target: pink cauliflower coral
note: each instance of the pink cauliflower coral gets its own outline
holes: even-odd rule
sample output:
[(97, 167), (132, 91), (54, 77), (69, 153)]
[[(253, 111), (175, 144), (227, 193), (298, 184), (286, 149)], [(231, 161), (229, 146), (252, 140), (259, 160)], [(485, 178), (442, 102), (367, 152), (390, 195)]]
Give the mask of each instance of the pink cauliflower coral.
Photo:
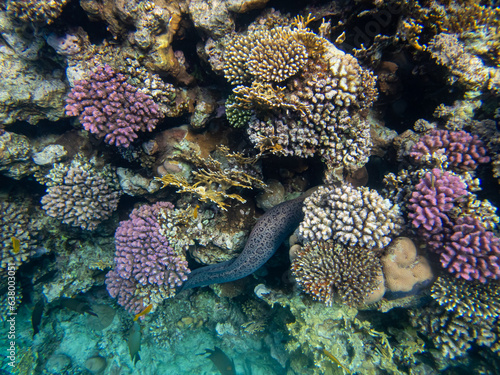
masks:
[(158, 202), (151, 206), (144, 205), (132, 211), (129, 220), (121, 222), (115, 233), (115, 245), (116, 249), (115, 260), (116, 267), (107, 274), (106, 282), (108, 291), (113, 298), (118, 298), (118, 303), (134, 313), (140, 312), (150, 303), (158, 303), (164, 299), (175, 295), (177, 287), (181, 286), (190, 271), (185, 258), (183, 254), (176, 254), (172, 248), (168, 246), (168, 240), (160, 232), (160, 226), (158, 222), (158, 217), (161, 210), (174, 208), (170, 202)]
[(449, 165), (460, 170), (467, 171), (476, 169), (478, 163), (488, 163), (490, 159), (487, 155), (487, 151), (482, 141), (476, 136), (464, 131), (452, 131), (433, 129), (430, 133), (423, 136), (412, 149), (410, 155), (414, 161), (419, 162), (427, 155), (432, 155), (434, 152), (446, 155)]
[(151, 97), (141, 92), (134, 86), (128, 83), (125, 75), (115, 72), (109, 65), (100, 66), (89, 75), (89, 79), (77, 81), (66, 99), (66, 114), (70, 116), (79, 116), (80, 121), (86, 130), (94, 134), (99, 138), (104, 138), (105, 142), (113, 145), (127, 147), (138, 137), (137, 132), (152, 131), (162, 117), (158, 107)]
[(478, 280), (484, 283), (489, 279), (500, 279), (500, 239), (491, 232), (486, 230), (481, 223), (479, 219), (471, 217), (459, 217), (453, 227), (451, 233), (445, 241), (444, 245), (439, 251), (442, 266), (452, 273), (455, 273), (457, 277), (469, 280), (474, 279)]
[(426, 173), (416, 186), (409, 201), (411, 203), (408, 207), (409, 212), (408, 216), (413, 226), (418, 229), (419, 234), (423, 236), (431, 246), (438, 247), (441, 243), (444, 233), (451, 223), (447, 212), (453, 208), (455, 202), (463, 196), (467, 194), (466, 185), (459, 177), (449, 172), (434, 168), (431, 172)]

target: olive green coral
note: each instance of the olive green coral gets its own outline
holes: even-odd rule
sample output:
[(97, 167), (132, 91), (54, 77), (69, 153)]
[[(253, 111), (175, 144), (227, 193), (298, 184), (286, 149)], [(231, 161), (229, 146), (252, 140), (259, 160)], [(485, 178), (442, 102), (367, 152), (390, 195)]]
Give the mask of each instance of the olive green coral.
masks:
[(227, 119), (230, 125), (235, 128), (241, 128), (247, 126), (250, 120), (253, 112), (249, 109), (245, 108), (244, 104), (241, 103), (235, 100), (235, 95), (231, 94), (227, 99), (225, 105), (225, 110)]

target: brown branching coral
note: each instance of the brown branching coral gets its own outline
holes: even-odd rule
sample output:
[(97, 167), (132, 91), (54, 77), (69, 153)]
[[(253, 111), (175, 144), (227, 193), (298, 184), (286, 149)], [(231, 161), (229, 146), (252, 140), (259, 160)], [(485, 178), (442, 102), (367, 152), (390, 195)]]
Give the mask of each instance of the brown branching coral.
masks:
[(289, 28), (277, 27), (268, 32), (258, 31), (254, 38), (256, 45), (249, 53), (249, 59), (247, 63), (249, 73), (254, 76), (269, 82), (281, 82), (298, 73), (302, 67), (306, 64), (307, 58), (307, 51), (304, 45), (299, 43), (294, 36), (294, 34)]
[(292, 264), (292, 272), (297, 282), (306, 293), (312, 295), (314, 299), (324, 302), (330, 306), (337, 299), (350, 306), (361, 306), (368, 295), (378, 287), (379, 281), (378, 277), (382, 271), (380, 261), (374, 252), (362, 248), (358, 246), (345, 246), (331, 242), (320, 241), (306, 244), (298, 253)]
[(420, 1), (415, 0), (405, 3), (407, 16), (401, 24), (399, 34), (409, 42), (411, 46), (418, 50), (426, 50), (426, 45), (420, 39), (421, 35), (427, 34), (431, 37), (441, 33), (457, 34), (462, 39), (473, 39), (481, 34), (486, 43), (486, 55), (496, 63), (497, 67), (500, 63), (500, 44), (499, 40), (500, 30), (500, 12), (499, 8), (487, 3), (482, 4), (473, 0), (433, 0), (425, 3), (424, 7)]
[(425, 308), (411, 311), (413, 325), (418, 328), (425, 334), (431, 337), (436, 345), (446, 357), (451, 358), (464, 355), (474, 344), (488, 347), (495, 352), (500, 351), (500, 332), (499, 328), (500, 306), (500, 286), (496, 281), (485, 284), (446, 277), (439, 277), (431, 289), (431, 296), (437, 301)]
[(500, 88), (495, 80), (494, 69), (486, 67), (480, 58), (465, 51), (464, 45), (458, 39), (456, 35), (441, 33), (432, 39), (428, 45), (428, 49), (439, 64), (443, 65), (449, 68), (454, 80), (458, 80), (462, 84), (471, 89), (476, 89), (484, 87), (489, 89), (500, 90)]
[(82, 155), (78, 155), (70, 165), (56, 164), (47, 177), (52, 181), (47, 183), (48, 187), (47, 192), (41, 199), (42, 207), (49, 216), (59, 219), (66, 224), (88, 230), (95, 230), (99, 223), (108, 218), (117, 209), (119, 198), (122, 193), (118, 183), (114, 168), (108, 165), (97, 167), (95, 159), (87, 161)]
[[(34, 253), (34, 246), (36, 243), (36, 238), (37, 230), (31, 219), (31, 215), (28, 209), (28, 204), (24, 203), (19, 203), (15, 201), (0, 201), (0, 231), (1, 259), (0, 270), (17, 269), (22, 263), (27, 261)], [(14, 247), (14, 241), (19, 241), (19, 247)]]

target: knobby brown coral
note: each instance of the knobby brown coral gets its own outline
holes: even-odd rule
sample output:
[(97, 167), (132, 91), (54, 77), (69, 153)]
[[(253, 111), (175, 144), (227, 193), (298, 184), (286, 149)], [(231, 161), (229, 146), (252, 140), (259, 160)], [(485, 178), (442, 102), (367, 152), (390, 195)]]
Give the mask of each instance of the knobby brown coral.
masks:
[(306, 244), (297, 254), (292, 263), (292, 272), (301, 288), (315, 299), (325, 303), (331, 306), (336, 299), (350, 306), (360, 306), (379, 285), (379, 276), (382, 272), (381, 264), (379, 259), (374, 252), (362, 248), (358, 246), (345, 246), (328, 241), (320, 241)]

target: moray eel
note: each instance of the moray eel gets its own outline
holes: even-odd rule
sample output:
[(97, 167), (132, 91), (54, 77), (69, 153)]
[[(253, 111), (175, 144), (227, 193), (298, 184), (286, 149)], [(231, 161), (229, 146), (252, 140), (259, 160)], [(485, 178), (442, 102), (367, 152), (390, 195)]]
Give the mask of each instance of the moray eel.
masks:
[(196, 269), (189, 274), (188, 278), (180, 288), (179, 291), (219, 283), (224, 283), (240, 279), (251, 274), (264, 265), (271, 256), (275, 253), (277, 249), (284, 240), (293, 233), (303, 219), (304, 216), (302, 208), (304, 199), (310, 194), (306, 193), (295, 199), (284, 202), (272, 208), (260, 217), (250, 234), (247, 242), (244, 248), (237, 258), (224, 262), (206, 266)]

